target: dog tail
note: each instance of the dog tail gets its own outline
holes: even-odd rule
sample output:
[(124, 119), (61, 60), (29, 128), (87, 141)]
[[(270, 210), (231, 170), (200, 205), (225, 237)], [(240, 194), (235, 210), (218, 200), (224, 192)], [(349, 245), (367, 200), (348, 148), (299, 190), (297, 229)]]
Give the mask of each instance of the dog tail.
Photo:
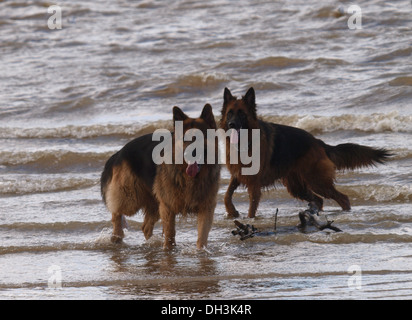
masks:
[(383, 148), (374, 148), (351, 143), (346, 143), (344, 144), (340, 144), (336, 146), (331, 146), (324, 143), (325, 150), (328, 156), (336, 166), (338, 170), (347, 169), (354, 169), (364, 167), (374, 166), (385, 163), (393, 154), (389, 151)]
[(101, 195), (104, 202), (106, 205), (106, 194), (107, 188), (112, 178), (112, 170), (114, 163), (116, 160), (119, 152), (118, 152), (114, 154), (113, 154), (106, 163), (103, 171), (101, 177)]

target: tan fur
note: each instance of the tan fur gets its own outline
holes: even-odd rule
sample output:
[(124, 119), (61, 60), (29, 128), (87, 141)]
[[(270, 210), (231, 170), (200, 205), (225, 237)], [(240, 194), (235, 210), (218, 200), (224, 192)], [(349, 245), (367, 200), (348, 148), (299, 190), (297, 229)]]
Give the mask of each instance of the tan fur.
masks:
[[(123, 238), (122, 215), (130, 216), (135, 214), (138, 210), (142, 209), (145, 217), (142, 229), (147, 239), (151, 237), (155, 223), (160, 219), (162, 220), (165, 248), (172, 248), (175, 244), (175, 220), (177, 214), (198, 214), (198, 234), (197, 247), (202, 248), (206, 246), (209, 233), (212, 225), (220, 174), (220, 164), (202, 164), (199, 173), (193, 178), (186, 173), (187, 164), (163, 164), (155, 166), (151, 158), (151, 152), (156, 143), (150, 142), (151, 134), (140, 139), (138, 138), (127, 144), (124, 148), (109, 159), (102, 174), (101, 185), (103, 198), (112, 215), (113, 229), (112, 242), (120, 242)], [(184, 114), (179, 108), (173, 107), (174, 121), (183, 121), (184, 133), (191, 128), (196, 128), (204, 132), (205, 138), (207, 129), (216, 129), (216, 125), (210, 105), (205, 105), (200, 118), (193, 119)], [(132, 161), (146, 166), (133, 168)], [(175, 152), (175, 145), (173, 141), (173, 155)], [(185, 142), (184, 148), (190, 143)], [(217, 156), (217, 143), (215, 152)], [(204, 143), (208, 143), (206, 138)]]
[(131, 216), (141, 209), (143, 209), (145, 216), (142, 230), (147, 240), (152, 236), (154, 225), (158, 221), (159, 217), (157, 202), (152, 193), (138, 177), (134, 175), (127, 161), (124, 161), (118, 166), (113, 167), (112, 179), (107, 188), (106, 195), (106, 203), (107, 207), (112, 214), (113, 231), (112, 242), (120, 242), (124, 236), (122, 219), (122, 215)]
[[(186, 163), (180, 165), (176, 164), (172, 165), (162, 164), (158, 168), (153, 188), (154, 193), (159, 202), (159, 212), (163, 224), (165, 239), (165, 247), (171, 247), (175, 245), (175, 218), (178, 213), (187, 214), (198, 214), (198, 236), (197, 247), (201, 248), (206, 246), (209, 232), (212, 226), (214, 211), (216, 204), (216, 198), (218, 190), (218, 183), (220, 176), (220, 165), (216, 164), (203, 164), (200, 171), (194, 179), (185, 173)], [(185, 132), (191, 128), (195, 128), (201, 130), (206, 138), (208, 129), (216, 129), (216, 125), (214, 119), (204, 119), (200, 118), (194, 119), (183, 116), (177, 120), (183, 120), (183, 131)], [(215, 150), (217, 156), (218, 147), (216, 143)], [(177, 150), (173, 143), (173, 153)], [(185, 147), (190, 143), (185, 142)], [(206, 143), (205, 150), (207, 150)]]

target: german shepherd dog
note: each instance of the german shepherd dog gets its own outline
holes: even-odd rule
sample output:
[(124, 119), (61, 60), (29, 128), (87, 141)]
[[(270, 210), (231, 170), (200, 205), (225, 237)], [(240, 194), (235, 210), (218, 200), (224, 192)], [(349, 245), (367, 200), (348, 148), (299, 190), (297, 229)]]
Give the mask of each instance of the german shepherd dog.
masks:
[[(132, 216), (141, 208), (144, 214), (142, 229), (146, 239), (151, 238), (155, 223), (160, 219), (162, 220), (165, 248), (172, 248), (175, 244), (175, 218), (177, 214), (196, 213), (198, 222), (198, 236), (197, 245), (199, 249), (207, 245), (208, 235), (212, 225), (220, 175), (220, 164), (205, 164), (201, 165), (197, 163), (188, 164), (182, 160), (182, 165), (175, 161), (171, 164), (162, 163), (157, 165), (153, 158), (153, 150), (161, 142), (153, 140), (153, 134), (148, 134), (137, 138), (128, 143), (108, 160), (101, 176), (101, 191), (103, 200), (112, 215), (113, 231), (111, 242), (121, 242), (124, 236), (122, 223), (125, 216)], [(216, 124), (211, 106), (206, 103), (199, 118), (190, 118), (178, 107), (173, 107), (173, 122), (183, 121), (183, 133), (192, 128), (200, 129), (206, 137), (206, 129), (216, 129)], [(173, 157), (180, 148), (186, 149), (188, 143), (183, 141), (179, 142), (171, 138)], [(208, 147), (204, 146), (205, 153)], [(175, 137), (175, 132), (170, 135)]]
[(239, 133), (239, 129), (260, 129), (260, 171), (254, 175), (241, 175), (242, 164), (231, 164), (229, 160), (229, 144), (233, 143), (232, 136), (226, 138), (226, 161), (227, 167), (231, 174), (231, 179), (224, 200), (226, 209), (229, 217), (236, 217), (240, 215), (232, 203), (232, 196), (237, 187), (241, 184), (247, 187), (250, 201), (248, 217), (253, 218), (256, 213), (261, 196), (261, 188), (273, 186), (276, 181), (281, 181), (293, 197), (307, 201), (322, 211), (323, 205), (323, 198), (335, 200), (344, 210), (351, 210), (349, 198), (334, 188), (335, 171), (342, 169), (352, 169), (370, 166), (384, 162), (391, 155), (386, 149), (377, 149), (350, 143), (340, 144), (336, 146), (330, 146), (302, 129), (263, 121), (257, 117), (254, 88), (250, 88), (242, 98), (238, 99), (232, 95), (229, 89), (225, 88), (221, 122), (220, 127), (225, 130), (234, 129)]

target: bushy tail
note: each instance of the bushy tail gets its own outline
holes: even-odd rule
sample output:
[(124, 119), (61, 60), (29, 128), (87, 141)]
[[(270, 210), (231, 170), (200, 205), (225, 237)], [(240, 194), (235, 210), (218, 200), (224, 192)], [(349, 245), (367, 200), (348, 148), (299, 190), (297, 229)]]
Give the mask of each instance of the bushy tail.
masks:
[(387, 150), (383, 148), (376, 149), (376, 148), (349, 143), (341, 144), (335, 146), (331, 146), (324, 143), (325, 150), (328, 156), (336, 166), (338, 170), (345, 169), (354, 169), (363, 167), (374, 166), (377, 164), (381, 164), (387, 161), (393, 154)]
[(112, 170), (114, 163), (116, 160), (119, 152), (117, 152), (109, 158), (109, 159), (106, 163), (103, 171), (101, 177), (101, 193), (104, 203), (106, 203), (106, 195), (107, 187), (110, 182), (112, 178)]

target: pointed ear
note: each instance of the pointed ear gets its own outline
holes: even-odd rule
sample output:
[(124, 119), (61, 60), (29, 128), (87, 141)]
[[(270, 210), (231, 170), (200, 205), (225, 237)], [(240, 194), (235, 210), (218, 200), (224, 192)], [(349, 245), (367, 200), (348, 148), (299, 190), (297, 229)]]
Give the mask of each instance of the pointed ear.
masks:
[(247, 92), (243, 98), (243, 99), (250, 107), (255, 106), (255, 92), (253, 87), (251, 87)]
[(257, 119), (257, 114), (255, 98), (255, 92), (252, 86), (247, 92), (243, 98), (242, 96), (242, 99), (248, 107), (251, 114), (254, 119)]
[(226, 104), (232, 100), (236, 99), (232, 96), (232, 95), (230, 91), (227, 87), (225, 87), (224, 92), (224, 104)]
[(212, 129), (217, 129), (217, 128), (214, 116), (212, 110), (212, 108), (210, 104), (206, 104), (204, 107), (200, 116)]
[(174, 106), (173, 109), (173, 123), (175, 123), (175, 121), (183, 121), (189, 117), (179, 108), (180, 107)]

